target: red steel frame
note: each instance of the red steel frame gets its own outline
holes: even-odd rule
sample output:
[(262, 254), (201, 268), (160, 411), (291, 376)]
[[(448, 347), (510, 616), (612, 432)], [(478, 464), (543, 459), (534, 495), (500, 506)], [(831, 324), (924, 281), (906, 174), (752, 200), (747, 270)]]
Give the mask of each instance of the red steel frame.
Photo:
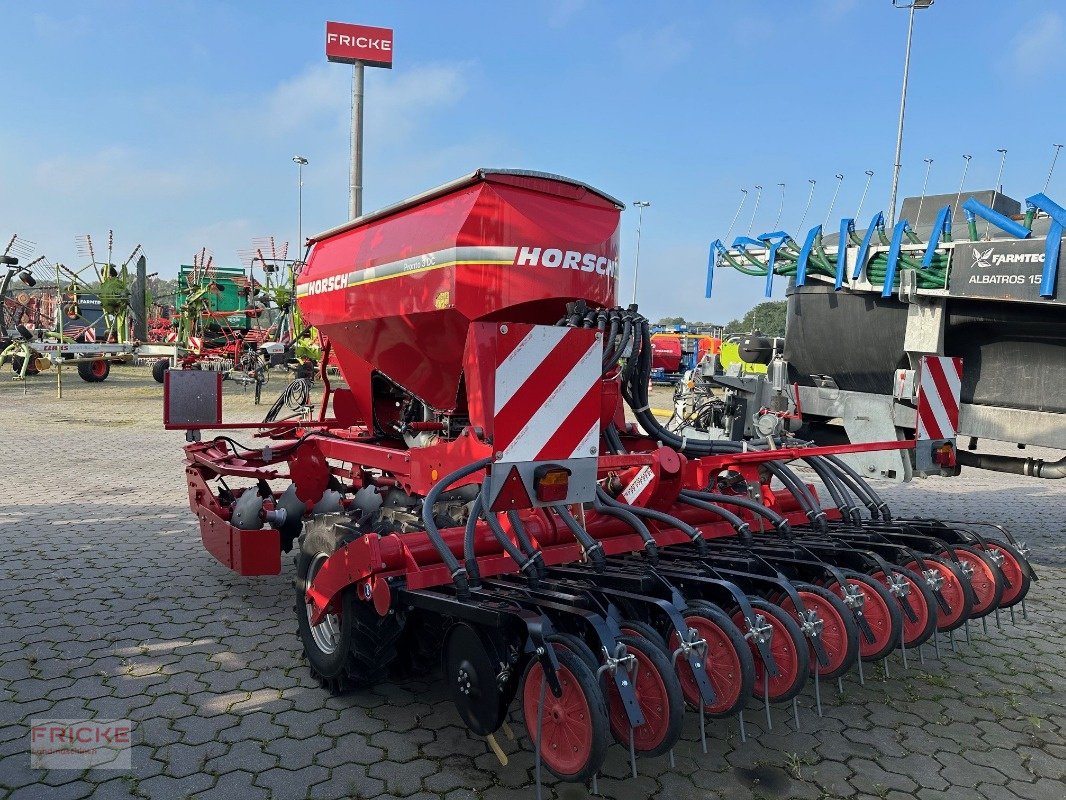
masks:
[[(244, 576), (280, 573), (280, 535), (275, 529), (241, 530), (230, 524), (230, 510), (217, 501), (207, 482), (218, 476), (268, 480), (289, 479), (310, 498), (321, 494), (331, 474), (357, 489), (374, 479), (367, 470), (381, 470), (409, 491), (425, 494), (440, 476), (491, 454), (493, 448), (468, 432), (454, 442), (406, 451), (371, 442), (365, 431), (335, 428), (325, 435), (313, 424), (291, 428), (293, 439), (271, 441), (269, 462), (260, 450), (237, 454), (224, 442), (217, 440), (188, 444), (186, 472), (190, 501), (199, 518), (204, 545), (217, 559)], [(706, 487), (723, 471), (734, 471), (762, 488), (763, 503), (797, 525), (809, 522), (787, 490), (774, 490), (760, 482), (759, 465), (772, 460), (785, 461), (822, 455), (914, 448), (912, 440), (809, 448), (788, 448), (683, 459), (680, 469), (665, 469), (656, 451), (599, 457), (599, 478), (637, 468), (651, 466), (657, 483), (648, 506), (663, 510), (697, 528), (706, 539), (735, 535), (733, 527), (708, 512), (675, 502), (682, 487)], [(426, 533), (416, 532), (381, 536), (370, 532), (337, 551), (321, 568), (307, 594), (322, 614), (347, 586), (357, 585), (362, 597), (373, 597), (379, 609), (388, 609), (386, 578), (403, 577), (409, 589), (446, 585), (452, 580)], [(519, 512), (525, 526), (548, 566), (580, 561), (584, 554), (568, 529), (555, 523), (553, 516), (535, 508)], [(642, 551), (644, 541), (622, 520), (575, 507), (589, 533), (602, 544), (606, 555)], [(481, 573), (485, 577), (516, 572), (519, 566), (504, 552), (484, 522), (476, 528), (475, 551)], [(685, 532), (646, 520), (659, 547), (690, 542)], [(463, 557), (463, 528), (443, 529), (444, 542), (458, 559)], [(762, 519), (741, 509), (736, 513), (758, 531)], [(838, 510), (824, 509), (828, 519), (839, 519)], [(227, 426), (233, 428), (260, 428), (256, 423)]]
[[(534, 173), (479, 173), (393, 208), (367, 216), (319, 237), (297, 284), (303, 318), (324, 336), (323, 396), (317, 421), (275, 425), (245, 424), (218, 427), (256, 429), (270, 440), (263, 450), (239, 450), (220, 439), (188, 444), (186, 472), (190, 503), (199, 518), (204, 546), (223, 563), (245, 576), (280, 572), (280, 534), (276, 529), (240, 530), (230, 523), (232, 510), (214, 495), (208, 482), (218, 477), (292, 481), (298, 499), (311, 509), (334, 477), (350, 489), (398, 486), (411, 495), (425, 496), (443, 476), (498, 453), (493, 444), (495, 362), (492, 347), (506, 324), (555, 324), (575, 300), (600, 309), (614, 306), (621, 204), (583, 184)], [(666, 512), (696, 528), (707, 538), (735, 535), (733, 527), (707, 511), (676, 502), (682, 488), (705, 488), (725, 470), (738, 472), (751, 487), (760, 487), (763, 503), (798, 525), (809, 521), (789, 492), (772, 490), (759, 467), (764, 463), (831, 454), (914, 447), (909, 441), (816, 448), (790, 448), (687, 459), (626, 427), (617, 375), (609, 375), (588, 396), (600, 395), (600, 430), (612, 423), (625, 432), (628, 455), (598, 455), (598, 478), (632, 479), (638, 469), (650, 468), (652, 478), (635, 502)], [(386, 579), (401, 578), (410, 590), (445, 585), (452, 579), (427, 533), (418, 531), (401, 534), (365, 534), (335, 551), (321, 566), (306, 594), (319, 619), (351, 585), (383, 615), (389, 609), (391, 589)], [(455, 414), (469, 421), (458, 436), (422, 447), (405, 448), (402, 442), (377, 438), (372, 423), (381, 407), (373, 386), (384, 376), (442, 416)], [(553, 513), (531, 507), (517, 512), (548, 566), (581, 560), (582, 549)], [(623, 521), (574, 504), (573, 513), (608, 555), (642, 551), (644, 541)], [(474, 551), (483, 577), (519, 570), (483, 522), (475, 530)], [(647, 520), (647, 526), (660, 547), (689, 542), (683, 531)], [(463, 556), (463, 528), (441, 530), (446, 547), (459, 559)], [(334, 390), (324, 370), (331, 359), (337, 361), (349, 386)], [(742, 510), (737, 514), (757, 532), (763, 520)], [(480, 474), (471, 474), (457, 484), (481, 482)], [(272, 510), (279, 494), (265, 500), (264, 511)]]

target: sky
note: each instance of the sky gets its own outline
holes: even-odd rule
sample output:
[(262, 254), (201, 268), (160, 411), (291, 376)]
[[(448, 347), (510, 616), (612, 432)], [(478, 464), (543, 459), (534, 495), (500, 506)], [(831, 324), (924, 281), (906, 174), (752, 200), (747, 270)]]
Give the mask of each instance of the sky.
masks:
[[(750, 194), (733, 234), (783, 228), (797, 234), (812, 179), (817, 182), (806, 227), (826, 216), (838, 174), (843, 174), (833, 219), (857, 209), (868, 169), (875, 171), (861, 217), (888, 204), (908, 13), (886, 0), (680, 0), (658, 3), (605, 0), (284, 2), (200, 0), (0, 1), (0, 110), (0, 238), (17, 233), (53, 261), (79, 265), (74, 237), (89, 232), (99, 244), (113, 228), (118, 259), (142, 243), (152, 271), (168, 277), (205, 246), (220, 264), (233, 266), (254, 237), (297, 238), (297, 177), (292, 155), (304, 155), (303, 232), (308, 235), (347, 220), (351, 67), (324, 60), (324, 24), (327, 19), (395, 28), (395, 69), (366, 69), (364, 210), (378, 208), (483, 167), (533, 169), (575, 177), (623, 200), (620, 301), (631, 297), (637, 229), (636, 200), (649, 201), (642, 223), (638, 299), (645, 314), (727, 322), (762, 300), (762, 279), (719, 273), (713, 299), (704, 298), (708, 243), (727, 233), (745, 188)], [(1005, 147), (1004, 191), (1019, 199), (1043, 189), (1055, 143), (1066, 141), (1060, 86), (1066, 61), (1066, 4), (1051, 0), (940, 0), (916, 15), (899, 197), (920, 194), (926, 158), (933, 158), (929, 192), (955, 193), (966, 154), (972, 154), (967, 189), (992, 188)], [(1066, 162), (1054, 174), (1048, 194), (1066, 199)], [(754, 186), (765, 187), (757, 210)]]

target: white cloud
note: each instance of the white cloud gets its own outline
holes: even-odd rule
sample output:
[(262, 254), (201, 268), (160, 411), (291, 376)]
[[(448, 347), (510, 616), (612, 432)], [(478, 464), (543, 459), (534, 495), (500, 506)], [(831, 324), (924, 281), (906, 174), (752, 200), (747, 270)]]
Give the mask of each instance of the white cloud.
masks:
[(92, 33), (92, 27), (88, 16), (80, 13), (65, 19), (45, 13), (37, 13), (32, 16), (33, 25), (39, 37), (52, 45), (58, 41), (67, 43), (88, 36)]
[(823, 16), (833, 19), (845, 16), (858, 7), (858, 0), (819, 0), (818, 5), (818, 9)]
[[(253, 119), (263, 120), (263, 124), (257, 132), (268, 135), (283, 135), (307, 126), (330, 121), (337, 124), (348, 117), (349, 103), (344, 100), (350, 96), (350, 71), (339, 65), (326, 63), (313, 65), (297, 76), (285, 80), (278, 85), (264, 98), (251, 103), (255, 108)], [(245, 124), (249, 118), (245, 109), (237, 111), (238, 119)]]
[(548, 23), (550, 27), (559, 28), (566, 26), (571, 20), (575, 16), (581, 12), (588, 4), (587, 0), (553, 0), (549, 5)]
[(400, 73), (391, 73), (373, 86), (373, 95), (367, 97), (364, 113), (368, 134), (375, 133), (392, 138), (408, 138), (417, 131), (433, 131), (432, 119), (433, 115), (460, 102), (467, 92), (472, 65), (468, 63), (453, 64), (432, 64), (413, 67)]
[(656, 30), (635, 30), (625, 34), (618, 39), (618, 47), (623, 50), (624, 57), (633, 64), (652, 69), (667, 69), (684, 61), (693, 49), (692, 42), (684, 36), (676, 25), (671, 24)]
[(32, 176), (42, 190), (68, 195), (84, 194), (88, 197), (106, 198), (171, 197), (179, 195), (191, 187), (187, 176), (179, 172), (143, 165), (143, 156), (127, 147), (111, 146), (86, 155), (67, 153), (38, 162)]
[[(39, 250), (54, 260), (73, 261), (72, 243), (76, 234), (113, 228), (121, 241), (143, 242), (153, 270), (169, 276), (200, 247), (212, 248), (219, 264), (237, 264), (237, 250), (247, 247), (253, 237), (273, 234), (280, 240), (296, 240), (296, 187), (291, 155), (299, 151), (312, 161), (304, 176), (303, 233), (310, 234), (346, 219), (351, 70), (336, 64), (315, 64), (265, 89), (217, 97), (189, 89), (179, 98), (161, 95), (142, 105), (136, 136), (117, 131), (90, 143), (82, 139), (43, 142), (18, 129), (0, 132), (0, 152), (21, 154), (0, 162), (0, 213), (0, 236), (16, 231), (40, 243)], [(365, 208), (378, 207), (467, 172), (503, 151), (498, 139), (473, 124), (458, 131), (437, 121), (456, 115), (478, 73), (472, 61), (411, 65), (395, 72), (368, 68), (366, 79), (366, 141)], [(171, 135), (178, 123), (175, 108), (200, 107), (199, 124), (184, 127), (176, 142)]]
[[(301, 73), (280, 83), (264, 95), (230, 107), (223, 113), (232, 127), (246, 127), (250, 118), (264, 123), (256, 128), (256, 135), (290, 139), (295, 134), (304, 135), (313, 129), (324, 130), (333, 139), (350, 125), (352, 71), (344, 65), (327, 63), (310, 65)], [(364, 123), (367, 134), (387, 135), (391, 139), (404, 138), (428, 125), (428, 115), (458, 102), (467, 91), (470, 63), (415, 65), (397, 73), (367, 67), (364, 86)]]
[(1031, 77), (1060, 66), (1063, 60), (1062, 47), (1065, 26), (1062, 17), (1054, 11), (1049, 11), (1041, 16), (1021, 17), (1025, 20), (1024, 26), (1011, 41), (1011, 52), (1016, 71), (1020, 76)]

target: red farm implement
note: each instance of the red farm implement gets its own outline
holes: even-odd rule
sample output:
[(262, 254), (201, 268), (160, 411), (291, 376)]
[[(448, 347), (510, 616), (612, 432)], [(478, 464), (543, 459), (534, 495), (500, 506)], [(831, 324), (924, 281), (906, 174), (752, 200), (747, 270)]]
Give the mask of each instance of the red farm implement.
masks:
[[(820, 705), (820, 684), (900, 650), (904, 659), (928, 640), (1023, 601), (1033, 576), (1022, 550), (1001, 527), (894, 518), (884, 501), (837, 455), (867, 449), (914, 448), (914, 441), (816, 448), (795, 440), (681, 441), (649, 414), (650, 329), (635, 307), (615, 307), (620, 202), (577, 181), (537, 173), (482, 171), (318, 236), (297, 285), (300, 311), (327, 341), (321, 366), (324, 394), (314, 419), (242, 426), (222, 424), (219, 375), (176, 371), (167, 375), (167, 425), (188, 430), (186, 480), (205, 546), (219, 561), (243, 575), (279, 574), (282, 552), (294, 550), (297, 625), (312, 672), (333, 692), (383, 681), (391, 666), (439, 659), (460, 716), (474, 733), (492, 738), (517, 698), (538, 761), (563, 780), (593, 780), (612, 738), (636, 757), (666, 754), (681, 735), (685, 707), (704, 718), (739, 718), (754, 695), (767, 711), (810, 687)], [(258, 443), (202, 435), (203, 429), (255, 428)], [(329, 362), (338, 364), (347, 385), (334, 389), (325, 375)]]

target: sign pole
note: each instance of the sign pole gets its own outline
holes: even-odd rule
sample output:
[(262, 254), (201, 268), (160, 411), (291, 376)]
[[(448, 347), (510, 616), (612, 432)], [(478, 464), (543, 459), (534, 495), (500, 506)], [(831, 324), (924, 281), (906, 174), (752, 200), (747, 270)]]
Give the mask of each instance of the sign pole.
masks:
[(349, 218), (354, 219), (362, 215), (363, 113), (364, 75), (364, 65), (362, 61), (356, 61), (353, 65), (352, 94), (351, 145)]
[[(57, 328), (59, 335), (59, 340), (62, 344), (64, 327), (63, 320), (63, 300), (60, 270), (61, 265), (57, 261), (56, 266), (57, 301), (56, 312)], [(57, 370), (56, 374), (57, 380), (57, 398), (62, 400), (62, 358), (61, 356), (56, 366)]]
[(352, 65), (349, 198), (349, 220), (362, 216), (363, 162), (363, 124), (364, 70), (366, 66), (387, 68), (391, 69), (393, 61), (393, 29), (327, 21), (325, 47), (327, 61)]

